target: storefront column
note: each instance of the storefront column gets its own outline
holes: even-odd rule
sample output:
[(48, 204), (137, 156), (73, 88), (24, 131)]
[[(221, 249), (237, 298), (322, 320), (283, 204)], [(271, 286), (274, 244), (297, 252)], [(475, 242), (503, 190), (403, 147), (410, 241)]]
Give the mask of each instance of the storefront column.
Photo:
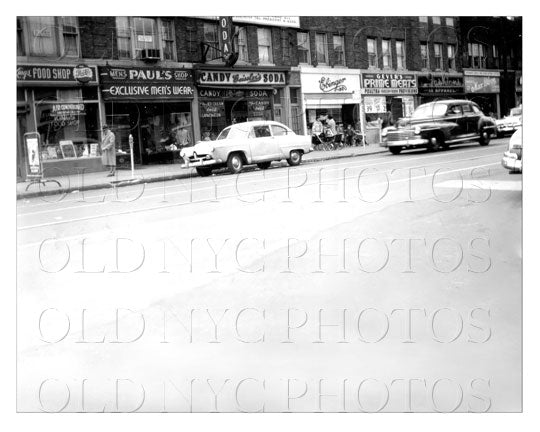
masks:
[(501, 114), (500, 99), (500, 93), (497, 93), (496, 96), (496, 104), (497, 114), (497, 118), (502, 118)]
[(194, 143), (202, 140), (201, 135), (200, 129), (199, 106), (199, 101), (198, 92), (194, 91), (194, 98), (192, 102), (192, 121), (193, 125)]

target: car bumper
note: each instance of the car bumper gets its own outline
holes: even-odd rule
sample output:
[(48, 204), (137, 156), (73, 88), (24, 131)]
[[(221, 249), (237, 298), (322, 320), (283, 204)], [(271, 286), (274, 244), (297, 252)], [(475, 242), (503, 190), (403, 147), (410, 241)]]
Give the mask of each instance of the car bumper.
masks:
[(522, 171), (522, 160), (510, 155), (507, 151), (503, 157), (501, 161), (502, 166), (507, 169), (514, 171)]
[(385, 141), (383, 140), (380, 145), (383, 147), (393, 147), (400, 146), (398, 147), (420, 146), (426, 145), (430, 142), (426, 139), (418, 138), (414, 139), (408, 139), (393, 141)]
[(217, 163), (218, 162), (214, 159), (200, 158), (196, 159), (188, 160), (184, 158), (184, 164), (180, 166), (183, 168), (193, 168), (213, 165)]
[(516, 131), (520, 126), (519, 126), (499, 125), (501, 126), (497, 126), (497, 132), (500, 133), (511, 133)]

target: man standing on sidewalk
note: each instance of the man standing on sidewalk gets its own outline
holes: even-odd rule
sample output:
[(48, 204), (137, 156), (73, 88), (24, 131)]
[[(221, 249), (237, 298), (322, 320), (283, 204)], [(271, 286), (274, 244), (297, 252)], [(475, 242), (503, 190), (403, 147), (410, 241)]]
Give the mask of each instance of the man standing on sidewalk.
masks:
[(103, 165), (107, 167), (110, 171), (107, 176), (114, 176), (116, 167), (116, 157), (115, 136), (113, 132), (109, 129), (108, 125), (104, 124), (102, 130), (103, 128), (103, 137), (101, 145), (102, 155), (102, 161)]

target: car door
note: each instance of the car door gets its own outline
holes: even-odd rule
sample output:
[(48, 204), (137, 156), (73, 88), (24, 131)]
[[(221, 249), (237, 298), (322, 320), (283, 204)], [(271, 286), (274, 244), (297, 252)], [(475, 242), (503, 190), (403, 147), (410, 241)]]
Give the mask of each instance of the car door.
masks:
[(294, 146), (295, 142), (296, 135), (290, 130), (280, 125), (275, 124), (271, 125), (271, 129), (274, 141), (274, 147), (273, 151), (278, 155), (282, 157), (288, 157), (290, 149)]
[(479, 134), (478, 130), (478, 126), (481, 114), (477, 112), (473, 109), (472, 105), (468, 103), (462, 105), (463, 112), (465, 120), (466, 128), (465, 132), (467, 136), (474, 136)]
[(463, 115), (461, 104), (449, 104), (447, 110), (445, 117), (445, 121), (449, 124), (448, 127), (449, 136), (446, 138), (449, 140), (458, 139), (462, 137), (466, 132), (466, 124), (465, 119)]
[(268, 160), (276, 157), (274, 148), (275, 144), (270, 129), (269, 125), (254, 125), (248, 136), (248, 140), (253, 162)]

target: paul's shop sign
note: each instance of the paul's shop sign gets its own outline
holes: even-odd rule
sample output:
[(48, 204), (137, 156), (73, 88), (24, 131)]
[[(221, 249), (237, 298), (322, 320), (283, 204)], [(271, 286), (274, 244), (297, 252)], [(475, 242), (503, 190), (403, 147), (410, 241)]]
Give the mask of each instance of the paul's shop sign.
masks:
[(199, 84), (210, 85), (239, 85), (243, 86), (250, 85), (275, 85), (282, 86), (286, 85), (286, 77), (284, 72), (269, 72), (251, 71), (229, 72), (207, 71), (198, 71), (197, 76), (197, 81)]
[(157, 99), (174, 97), (185, 98), (192, 98), (194, 94), (193, 76), (190, 70), (171, 68), (146, 68), (134, 67), (130, 68), (118, 67), (100, 67), (100, 79), (102, 87), (102, 91), (104, 99)]
[(397, 94), (418, 94), (418, 89), (417, 80), (415, 74), (396, 74), (374, 73), (364, 73), (362, 76), (362, 93), (367, 94), (384, 94), (388, 95)]

